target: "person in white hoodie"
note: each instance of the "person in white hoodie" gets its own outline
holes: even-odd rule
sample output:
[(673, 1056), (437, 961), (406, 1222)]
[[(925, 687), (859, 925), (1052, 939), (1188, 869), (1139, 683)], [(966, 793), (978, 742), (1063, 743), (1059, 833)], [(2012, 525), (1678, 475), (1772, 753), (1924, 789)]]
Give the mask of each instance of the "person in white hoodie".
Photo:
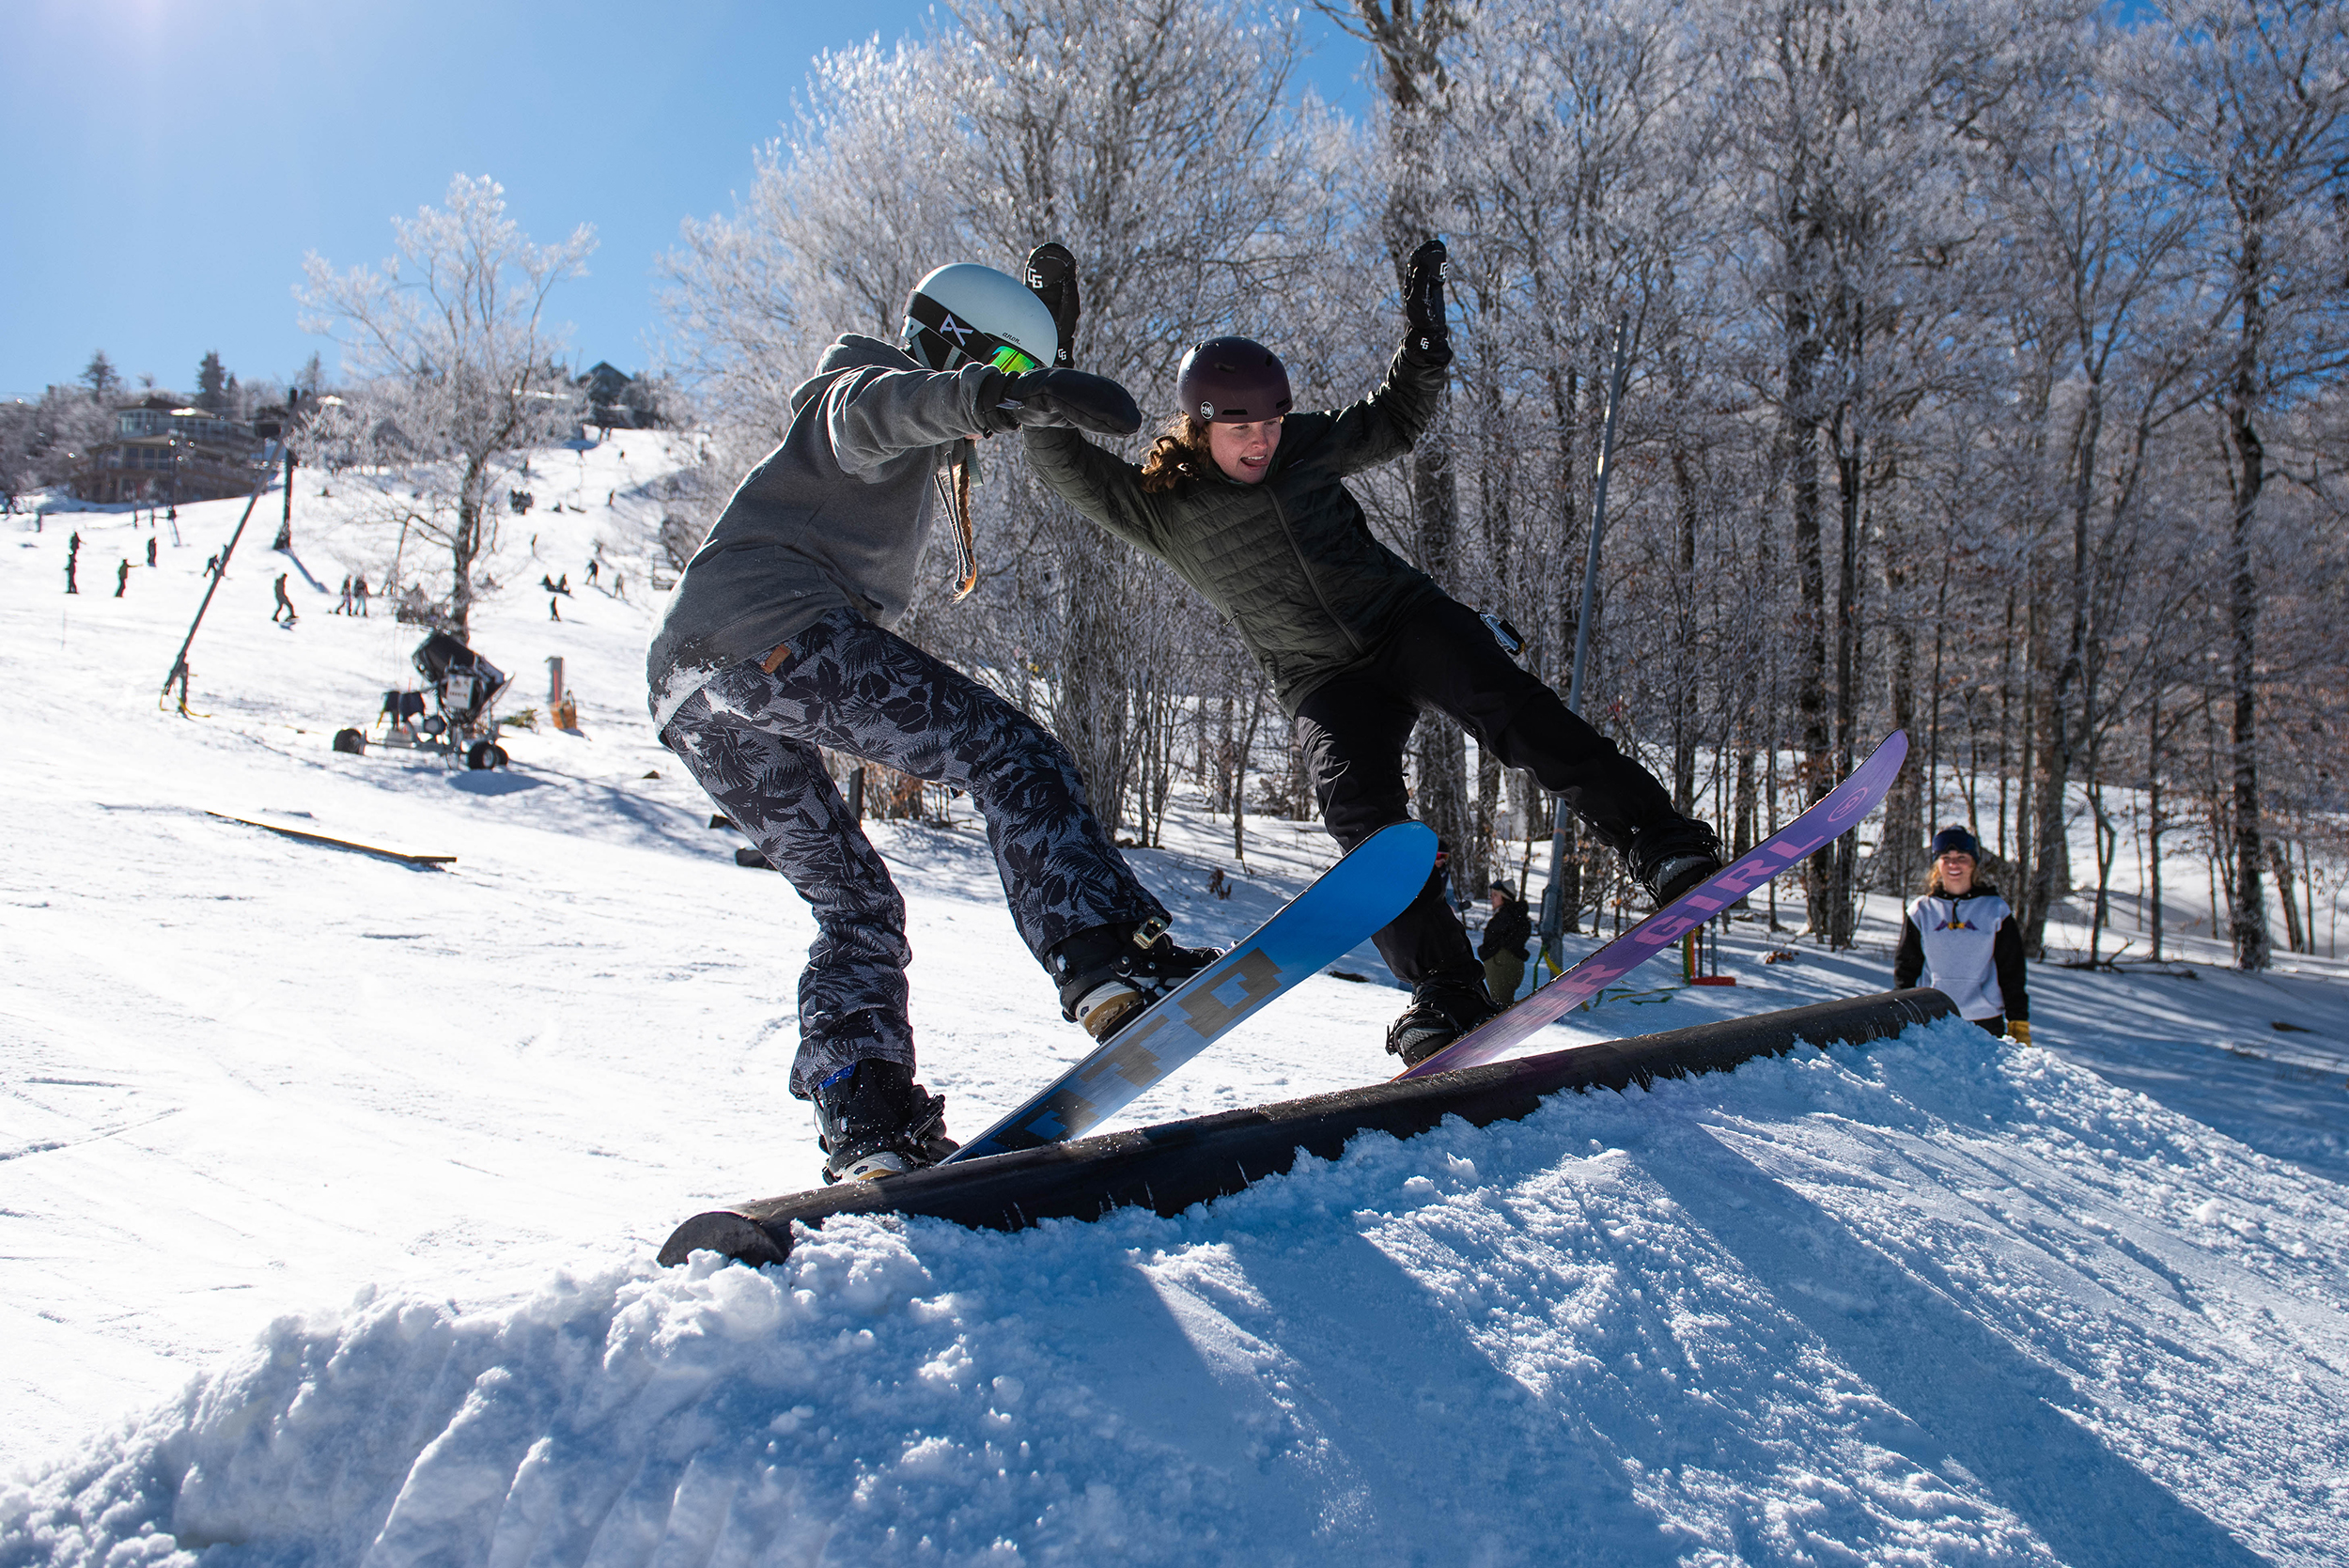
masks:
[(903, 898), (827, 774), (823, 751), (840, 752), (967, 791), (980, 807), (1016, 928), (1060, 990), (1065, 1015), (1103, 1039), (1217, 955), (1172, 942), (1166, 910), (1135, 877), (1090, 807), (1070, 753), (1032, 717), (891, 630), (909, 607), (923, 547), (940, 512), (955, 531), (962, 592), (977, 579), (970, 532), (970, 455), (978, 436), (1047, 424), (1119, 436), (1140, 427), (1133, 399), (1112, 380), (1066, 367), (1077, 314), (1072, 291), (1061, 289), (1052, 309), (1028, 285), (987, 266), (958, 262), (927, 274), (910, 294), (899, 345), (848, 333), (826, 349), (814, 374), (791, 393), (783, 442), (746, 475), (677, 583), (646, 658), (651, 710), (662, 742), (814, 909), (817, 929), (799, 987), (800, 1044), (789, 1090), (814, 1103), (827, 1181), (881, 1176), (933, 1163), (957, 1146), (945, 1136), (941, 1099), (916, 1083)]
[(1979, 877), (1979, 844), (1968, 828), (1951, 825), (1937, 834), (1932, 843), (1933, 861), (1925, 893), (1910, 904), (1893, 967), (1895, 988), (1912, 987), (1923, 974), (1931, 986), (1952, 998), (1966, 1019), (2026, 1046), (2031, 1044), (2023, 948), (2015, 914), (1994, 887)]

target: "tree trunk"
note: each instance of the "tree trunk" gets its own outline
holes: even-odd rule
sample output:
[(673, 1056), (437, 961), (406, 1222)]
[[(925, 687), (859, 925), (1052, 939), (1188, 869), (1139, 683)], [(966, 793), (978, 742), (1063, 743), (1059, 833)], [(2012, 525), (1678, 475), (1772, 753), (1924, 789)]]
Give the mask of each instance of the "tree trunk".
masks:
[[(2269, 966), (2271, 943), (2265, 914), (2262, 868), (2263, 823), (2258, 768), (2257, 669), (2258, 583), (2252, 551), (2259, 494), (2264, 481), (2263, 448), (2251, 416), (2256, 369), (2255, 350), (2239, 355), (2227, 415), (2237, 459), (2230, 543), (2229, 621), (2232, 659), (2232, 835), (2234, 839), (2235, 871), (2230, 913), (2231, 936), (2237, 969), (2262, 970)], [(2244, 304), (2248, 319), (2256, 308), (2255, 295)]]
[[(1550, 577), (1555, 585), (1553, 622), (1555, 659), (1548, 678), (1563, 692), (1568, 679), (1579, 613), (1577, 566), (1583, 558), (1586, 546), (1579, 467), (1579, 376), (1571, 365), (1554, 365), (1547, 377), (1558, 445), (1559, 522), (1555, 568)], [(1556, 797), (1544, 794), (1554, 818), (1563, 814), (1564, 828), (1555, 894), (1562, 933), (1578, 933), (1583, 894), (1578, 822), (1572, 811), (1563, 811)], [(1566, 339), (1551, 338), (1551, 349), (1563, 359)]]
[[(1806, 808), (1832, 788), (1833, 763), (1827, 699), (1826, 601), (1816, 421), (1808, 411), (1816, 349), (1807, 313), (1797, 304), (1788, 309), (1786, 325), (1790, 349), (1786, 369), (1787, 408), (1781, 424), (1779, 458), (1789, 488), (1799, 601), (1796, 619), (1800, 649), (1796, 692), (1803, 757), (1797, 783)], [(1809, 925), (1813, 935), (1826, 934), (1829, 928), (1834, 852), (1831, 846), (1806, 861), (1805, 888)]]
[(469, 636), (469, 614), (474, 597), (473, 572), (483, 547), (487, 480), (487, 459), (469, 458), (458, 496), (458, 520), (450, 537), (452, 574), (449, 617), (452, 631), (461, 642)]
[(2157, 691), (2148, 707), (2148, 877), (2151, 955), (2155, 963), (2162, 959), (2164, 912), (2162, 908), (2161, 843), (2163, 829), (2161, 800), (2161, 737), (2159, 695)]
[(2039, 616), (2035, 597), (2024, 608), (2024, 650), (2021, 702), (2021, 747), (2015, 789), (2015, 831), (2011, 866), (2030, 865), (2036, 823), (2031, 784), (2034, 776), (2036, 727), (2035, 655)]
[[(1864, 474), (1859, 440), (1856, 433), (1847, 447), (1839, 442), (1836, 466), (1839, 493), (1840, 555), (1836, 602), (1836, 648), (1833, 753), (1821, 794), (1852, 767), (1859, 656), (1858, 572)], [(1847, 948), (1852, 944), (1856, 916), (1858, 833), (1856, 830), (1838, 838), (1829, 851), (1828, 914), (1828, 939), (1830, 949)]]
[(1255, 739), (1263, 718), (1263, 691), (1252, 682), (1248, 691), (1246, 718), (1235, 745), (1232, 801), (1233, 840), (1235, 860), (1245, 865), (1245, 825), (1247, 807), (1247, 780)]
[[(1930, 768), (1921, 771), (1913, 766), (1903, 768), (1888, 797), (1879, 854), (1885, 858), (1885, 876), (1880, 884), (1906, 893), (1920, 878), (1921, 855), (1925, 845), (1924, 808)], [(1904, 611), (1901, 595), (1906, 572), (1893, 567), (1887, 552), (1888, 611), (1892, 648), (1890, 692), (1891, 722), (1895, 729), (1913, 733), (1916, 726), (1917, 695), (1915, 691), (1916, 634), (1913, 623)]]
[(2305, 945), (2299, 908), (2295, 901), (2293, 870), (2285, 845), (2270, 837), (2265, 844), (2275, 875), (2284, 918), (2288, 951), (2297, 954), (2311, 950)]
[(2092, 374), (2086, 389), (2086, 400), (2070, 448), (2069, 470), (2072, 548), (2067, 584), (2069, 604), (2064, 650), (2057, 664), (2049, 691), (2039, 817), (2047, 830), (2042, 833), (2043, 851), (2030, 865), (2023, 904), (2021, 933), (2026, 952), (2044, 953), (2046, 922), (2058, 891), (2058, 862), (2068, 862), (2068, 838), (2062, 829), (2065, 795), (2077, 754), (2093, 719), (2090, 703), (2083, 699), (2090, 632), (2090, 523), (2103, 415), (2103, 390)]
[(1672, 442), (1671, 464), (1674, 489), (1674, 513), (1677, 572), (1673, 582), (1675, 636), (1671, 663), (1670, 724), (1672, 747), (1672, 789), (1674, 808), (1685, 816), (1695, 811), (1695, 767), (1699, 723), (1700, 666), (1695, 602), (1698, 502), (1690, 457), (1685, 442), (1675, 438)]
[[(1465, 850), (1470, 835), (1463, 733), (1450, 718), (1432, 712), (1423, 716), (1416, 730), (1418, 814), (1457, 855)], [(1457, 495), (1452, 469), (1448, 423), (1440, 412), (1413, 453), (1412, 490), (1416, 526), (1415, 549), (1422, 568), (1441, 586), (1452, 577), (1452, 554), (1457, 532)]]

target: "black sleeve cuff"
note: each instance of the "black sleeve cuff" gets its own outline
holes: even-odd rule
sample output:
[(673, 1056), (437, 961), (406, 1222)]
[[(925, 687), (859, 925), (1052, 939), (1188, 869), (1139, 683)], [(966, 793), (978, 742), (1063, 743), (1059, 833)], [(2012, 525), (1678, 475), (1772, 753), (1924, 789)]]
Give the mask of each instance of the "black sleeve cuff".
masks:
[(1454, 354), (1447, 338), (1424, 334), (1413, 334), (1405, 340), (1401, 351), (1404, 361), (1414, 365), (1441, 368), (1448, 367), (1453, 361)]

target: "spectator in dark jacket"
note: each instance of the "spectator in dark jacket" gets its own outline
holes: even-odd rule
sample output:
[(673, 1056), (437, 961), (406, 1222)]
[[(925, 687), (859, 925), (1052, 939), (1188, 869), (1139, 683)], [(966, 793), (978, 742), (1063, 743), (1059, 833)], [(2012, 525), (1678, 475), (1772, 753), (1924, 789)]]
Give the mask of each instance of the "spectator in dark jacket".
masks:
[[(1402, 754), (1423, 710), (1443, 712), (1476, 737), (1482, 749), (1563, 794), (1661, 905), (1719, 867), (1713, 830), (1678, 814), (1662, 785), (1511, 659), (1476, 613), (1377, 541), (1345, 479), (1407, 454), (1439, 406), (1451, 356), (1442, 294), (1444, 245), (1431, 239), (1410, 257), (1405, 291), (1408, 330), (1380, 388), (1366, 400), (1329, 412), (1294, 412), (1286, 370), (1268, 348), (1243, 337), (1212, 338), (1185, 356), (1176, 389), (1179, 412), (1139, 468), (1066, 429), (1028, 429), (1028, 456), (1045, 484), (1104, 529), (1166, 563), (1230, 619), (1293, 721), (1329, 832), (1346, 849), (1408, 815)], [(1462, 923), (1433, 884), (1374, 939), (1393, 974), (1415, 989), (1411, 1004), (1388, 1031), (1387, 1048), (1413, 1066), (1496, 1012)], [(1038, 291), (1055, 303), (1050, 277)]]
[(1488, 889), (1491, 913), (1476, 954), (1485, 966), (1486, 987), (1495, 1004), (1505, 1009), (1516, 999), (1530, 954), (1531, 922), (1528, 908), (1505, 880), (1495, 880)]
[(1991, 1032), (2007, 1036), (2026, 1046), (2031, 1044), (2023, 950), (2016, 921), (2001, 895), (1978, 875), (1979, 845), (1968, 829), (1952, 825), (1936, 835), (1926, 893), (1909, 906), (1897, 951), (1893, 977), (1896, 989), (1915, 986), (1921, 975), (1956, 1003), (1962, 1016)]

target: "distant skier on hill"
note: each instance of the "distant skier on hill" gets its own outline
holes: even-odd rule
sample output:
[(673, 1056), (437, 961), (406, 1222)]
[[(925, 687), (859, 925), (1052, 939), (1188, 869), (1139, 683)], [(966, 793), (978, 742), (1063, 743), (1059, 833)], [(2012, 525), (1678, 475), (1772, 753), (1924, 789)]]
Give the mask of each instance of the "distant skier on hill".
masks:
[(1166, 911), (1131, 873), (1086, 803), (1083, 784), (1066, 749), (1028, 715), (891, 631), (913, 596), (915, 568), (938, 508), (944, 507), (968, 556), (970, 459), (979, 435), (1050, 425), (1127, 435), (1140, 425), (1131, 397), (1112, 380), (1047, 365), (1066, 359), (1074, 311), (1062, 323), (1017, 279), (965, 262), (933, 271), (910, 294), (900, 346), (850, 333), (827, 348), (814, 375), (791, 393), (786, 439), (745, 477), (676, 587), (647, 658), (651, 709), (664, 744), (813, 908), (818, 928), (799, 989), (800, 1045), (789, 1089), (814, 1102), (827, 1180), (883, 1175), (932, 1163), (950, 1152), (941, 1100), (919, 1085), (904, 970), (910, 957), (902, 896), (826, 773), (824, 747), (970, 792), (983, 813), (1012, 916), (1025, 944), (1058, 984), (1064, 1014), (1102, 1038), (1148, 998), (1195, 972), (1215, 955), (1168, 939)]
[(82, 543), (81, 536), (76, 529), (70, 536), (68, 560), (66, 564), (66, 594), (79, 596), (77, 577), (78, 557)]
[(1934, 836), (1927, 891), (1909, 906), (1896, 955), (1893, 979), (1896, 989), (1912, 986), (1929, 971), (1931, 985), (1950, 997), (1964, 1017), (1995, 1034), (2002, 1034), (2027, 1046), (2031, 1043), (2023, 947), (2013, 912), (1994, 887), (1978, 877), (1979, 844), (1967, 828), (1951, 825)]
[[(1218, 337), (1197, 345), (1182, 359), (1175, 392), (1179, 411), (1139, 467), (1063, 428), (1030, 428), (1023, 440), (1043, 482), (1108, 532), (1165, 562), (1229, 618), (1293, 720), (1329, 832), (1347, 850), (1409, 814), (1402, 755), (1423, 710), (1448, 714), (1505, 765), (1531, 770), (1545, 787), (1561, 792), (1602, 839), (1625, 855), (1636, 878), (1660, 906), (1719, 867), (1718, 840), (1709, 826), (1679, 815), (1661, 784), (1513, 660), (1476, 614), (1377, 540), (1345, 478), (1407, 454), (1437, 410), (1451, 359), (1442, 287), (1445, 246), (1431, 238), (1408, 258), (1404, 292), (1408, 329), (1380, 388), (1366, 400), (1329, 412), (1294, 412), (1287, 372), (1270, 349), (1245, 337)], [(1412, 1003), (1390, 1027), (1386, 1048), (1412, 1066), (1495, 1014), (1483, 970), (1438, 878), (1374, 939), (1394, 974), (1414, 987)]]
[(284, 625), (289, 628), (294, 625), (298, 617), (287, 590), (288, 574), (281, 572), (274, 581), (275, 604), (271, 616), (273, 624), (277, 623), (282, 613)]
[(115, 597), (118, 598), (125, 597), (131, 567), (131, 561), (126, 557), (120, 560), (117, 572), (117, 588)]

